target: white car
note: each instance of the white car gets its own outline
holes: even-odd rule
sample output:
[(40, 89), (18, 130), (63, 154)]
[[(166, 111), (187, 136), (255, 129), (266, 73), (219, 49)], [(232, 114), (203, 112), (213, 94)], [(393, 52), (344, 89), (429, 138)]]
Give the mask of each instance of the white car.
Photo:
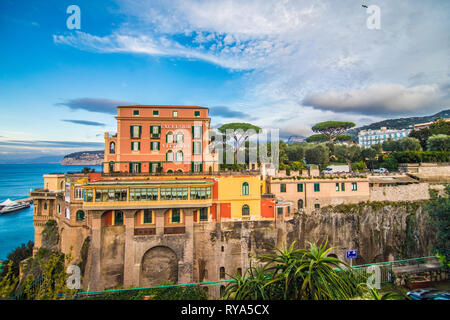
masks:
[(373, 173), (377, 173), (382, 174), (390, 172), (385, 168), (378, 168), (380, 169), (375, 169), (374, 168)]

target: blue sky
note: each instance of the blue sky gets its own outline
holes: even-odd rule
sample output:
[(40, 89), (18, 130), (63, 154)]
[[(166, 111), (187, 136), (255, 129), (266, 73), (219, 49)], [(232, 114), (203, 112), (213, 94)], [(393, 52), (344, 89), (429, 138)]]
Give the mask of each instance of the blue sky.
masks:
[[(74, 151), (102, 149), (103, 131), (115, 132), (114, 106), (126, 103), (153, 104), (186, 104), (210, 107), (214, 125), (237, 121), (246, 121), (268, 128), (280, 128), (282, 136), (311, 134), (310, 127), (317, 122), (334, 119), (353, 121), (360, 125), (391, 117), (426, 115), (449, 108), (450, 60), (449, 37), (450, 5), (448, 1), (268, 1), (202, 1), (198, 0), (168, 1), (119, 0), (115, 1), (19, 1), (1, 0), (0, 5), (0, 35), (3, 43), (0, 52), (0, 109), (0, 161), (66, 153)], [(369, 15), (361, 4), (380, 6), (381, 29), (369, 30), (365, 24)], [(69, 30), (66, 25), (67, 6), (77, 4), (81, 11), (81, 30)]]

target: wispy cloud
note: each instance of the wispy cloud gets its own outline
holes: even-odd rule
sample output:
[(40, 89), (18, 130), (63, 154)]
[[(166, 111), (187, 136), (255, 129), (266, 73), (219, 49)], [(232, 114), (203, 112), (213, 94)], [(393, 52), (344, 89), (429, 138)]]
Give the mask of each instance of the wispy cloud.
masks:
[(369, 30), (366, 26), (367, 13), (358, 3), (312, 0), (306, 1), (251, 0), (243, 2), (238, 0), (220, 1), (183, 0), (163, 1), (118, 0), (121, 12), (128, 20), (110, 34), (101, 36), (78, 32), (67, 35), (54, 35), (53, 40), (57, 45), (69, 45), (79, 49), (105, 53), (122, 53), (178, 57), (203, 60), (231, 70), (245, 70), (245, 95), (236, 98), (236, 104), (226, 103), (231, 110), (238, 110), (240, 105), (247, 105), (258, 118), (259, 125), (270, 125), (275, 111), (278, 117), (289, 119), (283, 126), (311, 125), (320, 120), (344, 118), (355, 121), (363, 114), (371, 115), (374, 120), (378, 114), (412, 114), (430, 105), (435, 109), (449, 104), (450, 96), (440, 96), (442, 90), (436, 89), (449, 82), (450, 76), (444, 67), (448, 65), (447, 31), (449, 27), (450, 2), (436, 1), (431, 4), (416, 0), (396, 1), (378, 0), (382, 16), (381, 30)]
[(84, 125), (91, 126), (105, 126), (105, 124), (103, 123), (91, 121), (83, 120), (71, 120), (63, 119), (65, 120), (60, 120), (62, 121), (71, 123)]
[(117, 106), (121, 105), (136, 104), (136, 103), (118, 100), (115, 100), (103, 98), (79, 98), (75, 99), (70, 99), (66, 101), (58, 103), (55, 103), (55, 105), (60, 106), (64, 106), (69, 108), (73, 110), (84, 110), (92, 112), (111, 114), (115, 115), (117, 112)]
[(215, 117), (230, 118), (234, 118), (247, 119), (252, 118), (249, 114), (239, 111), (233, 110), (230, 108), (226, 106), (214, 106), (216, 107), (211, 107), (209, 113), (210, 115)]
[(18, 147), (47, 148), (90, 148), (102, 148), (105, 144), (101, 142), (94, 142), (72, 141), (57, 141), (35, 140), (0, 140), (0, 148), (5, 147)]

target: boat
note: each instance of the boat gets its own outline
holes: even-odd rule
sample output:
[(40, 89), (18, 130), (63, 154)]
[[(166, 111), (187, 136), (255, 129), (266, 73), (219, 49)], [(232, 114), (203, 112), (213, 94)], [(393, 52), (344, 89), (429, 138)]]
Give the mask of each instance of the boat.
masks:
[(26, 202), (18, 202), (8, 199), (1, 203), (0, 204), (0, 215), (4, 214), (21, 210), (30, 207), (30, 203)]

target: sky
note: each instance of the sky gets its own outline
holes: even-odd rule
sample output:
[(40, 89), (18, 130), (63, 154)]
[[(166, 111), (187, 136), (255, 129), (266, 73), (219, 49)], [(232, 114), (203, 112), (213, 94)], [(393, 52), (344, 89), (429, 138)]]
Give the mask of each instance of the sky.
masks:
[[(51, 155), (63, 155), (76, 151), (103, 149), (103, 132), (116, 132), (116, 106), (126, 104), (196, 105), (209, 107), (213, 126), (231, 122), (249, 122), (264, 128), (280, 128), (280, 137), (309, 136), (314, 123), (330, 120), (354, 121), (359, 126), (388, 118), (429, 115), (450, 108), (450, 1), (379, 0), (303, 1), (273, 0), (253, 1), (215, 0), (145, 1), (133, 0), (85, 1), (1, 0), (0, 5), (0, 162)], [(67, 20), (72, 21), (72, 11), (66, 12), (71, 4), (80, 8), (80, 29), (68, 29)], [(361, 5), (379, 7), (379, 29), (368, 28), (367, 21), (373, 14)]]

